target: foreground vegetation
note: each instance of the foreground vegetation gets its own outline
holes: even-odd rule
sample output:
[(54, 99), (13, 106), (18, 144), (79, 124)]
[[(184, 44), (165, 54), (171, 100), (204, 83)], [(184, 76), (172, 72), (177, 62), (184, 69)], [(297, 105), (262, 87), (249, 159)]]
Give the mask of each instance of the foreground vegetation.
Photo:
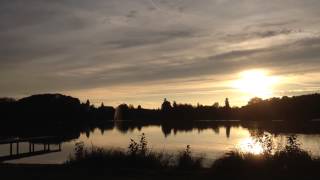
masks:
[(163, 171), (188, 172), (206, 174), (206, 177), (216, 176), (220, 177), (233, 178), (243, 177), (249, 179), (262, 178), (284, 178), (299, 177), (303, 178), (310, 177), (320, 177), (318, 171), (320, 168), (320, 158), (312, 156), (309, 152), (302, 150), (296, 136), (288, 136), (286, 145), (283, 147), (276, 146), (271, 137), (267, 134), (263, 134), (256, 137), (257, 143), (261, 143), (263, 150), (262, 154), (256, 154), (235, 150), (231, 151), (221, 158), (213, 162), (210, 167), (204, 167), (204, 157), (196, 157), (192, 155), (190, 146), (187, 146), (186, 150), (174, 155), (167, 154), (160, 152), (152, 152), (147, 146), (147, 141), (143, 133), (138, 143), (132, 139), (127, 151), (115, 150), (109, 150), (93, 147), (90, 149), (86, 149), (80, 144), (77, 145), (75, 153), (66, 163), (67, 166), (76, 167), (89, 167), (95, 169), (132, 169)]
[(190, 146), (188, 145), (185, 151), (182, 151), (175, 156), (167, 153), (159, 152), (154, 152), (148, 148), (146, 139), (145, 134), (142, 134), (138, 142), (132, 139), (128, 147), (127, 151), (108, 149), (99, 148), (94, 146), (89, 149), (84, 147), (83, 143), (77, 143), (75, 148), (75, 152), (73, 156), (70, 156), (69, 160), (64, 164), (75, 167), (79, 167), (83, 166), (98, 169), (103, 168), (116, 169), (123, 168), (130, 169), (128, 168), (149, 169), (183, 169), (198, 169), (203, 168), (203, 157), (192, 157)]
[(25, 166), (3, 164), (0, 168), (0, 177), (7, 177), (12, 179), (26, 177), (38, 178), (55, 179), (57, 178), (96, 179), (106, 178), (115, 179), (194, 179), (199, 178), (204, 179), (225, 178), (248, 179), (313, 179), (319, 179), (320, 175), (318, 171), (320, 168), (320, 161), (319, 157), (314, 157), (308, 152), (301, 149), (299, 142), (294, 135), (287, 137), (287, 142), (284, 147), (276, 146), (271, 137), (266, 134), (258, 135), (255, 140), (262, 144), (263, 152), (259, 154), (248, 153), (235, 150), (228, 153), (223, 157), (213, 162), (210, 167), (204, 167), (204, 157), (196, 157), (192, 154), (190, 146), (187, 146), (186, 150), (182, 151), (175, 155), (159, 152), (153, 152), (147, 145), (146, 137), (143, 133), (138, 142), (131, 140), (127, 150), (111, 150), (95, 147), (88, 148), (84, 147), (83, 143), (78, 143), (75, 148), (75, 153), (62, 165), (31, 165)]
[(232, 151), (226, 154), (226, 156), (221, 158), (214, 162), (211, 168), (217, 175), (227, 177), (232, 177), (237, 176), (250, 179), (258, 178), (260, 179), (267, 178), (301, 178), (306, 179), (314, 177), (320, 177), (318, 170), (320, 169), (320, 161), (319, 157), (312, 156), (309, 152), (302, 150), (296, 136), (287, 136), (287, 144), (282, 148), (275, 148), (274, 143), (269, 136), (265, 135), (263, 138), (259, 138), (258, 141), (262, 142), (263, 148), (264, 150), (262, 154), (257, 155), (250, 153), (245, 153), (238, 151)]

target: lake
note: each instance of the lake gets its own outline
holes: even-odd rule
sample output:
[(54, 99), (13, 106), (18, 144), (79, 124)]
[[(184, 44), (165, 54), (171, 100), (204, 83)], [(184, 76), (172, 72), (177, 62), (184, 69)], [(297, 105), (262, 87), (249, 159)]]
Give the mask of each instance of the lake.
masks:
[[(201, 122), (201, 125), (194, 126), (174, 127), (163, 125), (145, 125), (137, 126), (123, 122), (112, 127), (104, 129), (96, 128), (86, 132), (81, 132), (79, 136), (75, 139), (66, 141), (62, 143), (61, 151), (49, 154), (41, 155), (9, 161), (9, 163), (37, 163), (46, 164), (63, 163), (74, 152), (75, 144), (79, 142), (83, 142), (85, 146), (89, 148), (93, 146), (108, 148), (118, 148), (126, 150), (131, 138), (138, 141), (142, 133), (145, 133), (148, 142), (148, 146), (155, 151), (165, 151), (171, 153), (175, 153), (184, 150), (188, 144), (191, 146), (191, 151), (197, 156), (204, 156), (208, 161), (212, 161), (222, 156), (227, 152), (236, 148), (242, 151), (249, 151), (255, 153), (261, 153), (261, 145), (255, 142), (253, 134), (257, 131), (265, 132), (271, 136), (277, 146), (283, 146), (286, 141), (286, 135), (296, 134), (300, 143), (302, 148), (309, 151), (316, 156), (320, 155), (320, 133), (305, 133), (298, 131), (296, 133), (280, 132), (275, 133), (268, 129), (262, 130), (255, 126), (242, 125), (241, 123), (231, 124), (221, 123)], [(0, 145), (0, 156), (8, 155), (9, 149), (8, 145)], [(29, 147), (28, 143), (20, 143), (20, 152), (28, 152)], [(43, 145), (35, 145), (35, 149), (43, 150)], [(53, 144), (52, 149), (57, 148)]]

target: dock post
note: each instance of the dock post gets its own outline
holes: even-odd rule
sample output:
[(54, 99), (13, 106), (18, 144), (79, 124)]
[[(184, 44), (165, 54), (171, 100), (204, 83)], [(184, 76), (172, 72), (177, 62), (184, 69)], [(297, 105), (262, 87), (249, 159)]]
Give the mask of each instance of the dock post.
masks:
[(34, 143), (32, 143), (32, 151), (33, 153), (35, 148), (34, 147)]
[(31, 153), (32, 152), (31, 143), (29, 141), (29, 152)]
[(46, 151), (46, 144), (42, 144), (44, 145), (44, 151)]
[(19, 155), (19, 142), (17, 142), (16, 145), (16, 154)]
[(48, 144), (48, 151), (50, 151), (50, 144)]
[(13, 154), (13, 150), (12, 143), (10, 143), (10, 156), (14, 155)]
[(59, 143), (59, 151), (61, 151), (61, 143)]

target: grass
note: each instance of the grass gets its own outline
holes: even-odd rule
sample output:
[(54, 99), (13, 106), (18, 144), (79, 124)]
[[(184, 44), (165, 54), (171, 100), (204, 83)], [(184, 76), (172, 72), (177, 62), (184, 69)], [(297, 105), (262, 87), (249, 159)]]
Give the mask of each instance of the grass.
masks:
[(148, 148), (146, 138), (144, 133), (140, 137), (139, 143), (132, 139), (128, 147), (127, 151), (111, 149), (106, 149), (95, 147), (94, 146), (88, 149), (84, 147), (83, 143), (76, 144), (75, 151), (74, 155), (69, 157), (65, 164), (71, 166), (86, 167), (95, 168), (104, 168), (115, 169), (124, 168), (131, 169), (129, 168), (142, 169), (181, 169), (185, 170), (190, 169), (198, 169), (202, 168), (203, 157), (193, 157), (190, 147), (191, 146), (187, 146), (186, 150), (181, 152), (176, 155), (160, 152), (154, 152)]

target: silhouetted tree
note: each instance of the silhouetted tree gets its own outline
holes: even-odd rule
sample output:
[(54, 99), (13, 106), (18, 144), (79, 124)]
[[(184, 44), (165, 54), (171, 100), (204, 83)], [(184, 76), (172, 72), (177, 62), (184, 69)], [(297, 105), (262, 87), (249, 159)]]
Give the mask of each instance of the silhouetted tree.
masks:
[(85, 104), (88, 108), (90, 105), (90, 101), (88, 99)]
[(177, 104), (175, 100), (173, 103), (173, 108), (177, 108)]
[(167, 111), (171, 110), (172, 107), (170, 102), (166, 100), (168, 99), (165, 98), (163, 104), (162, 102), (161, 110), (163, 111)]
[(226, 109), (230, 109), (229, 99), (227, 97), (225, 100), (225, 107)]
[(103, 102), (102, 101), (100, 108), (104, 108), (105, 107)]
[(219, 108), (219, 103), (217, 102), (216, 101), (213, 105), (214, 108)]

